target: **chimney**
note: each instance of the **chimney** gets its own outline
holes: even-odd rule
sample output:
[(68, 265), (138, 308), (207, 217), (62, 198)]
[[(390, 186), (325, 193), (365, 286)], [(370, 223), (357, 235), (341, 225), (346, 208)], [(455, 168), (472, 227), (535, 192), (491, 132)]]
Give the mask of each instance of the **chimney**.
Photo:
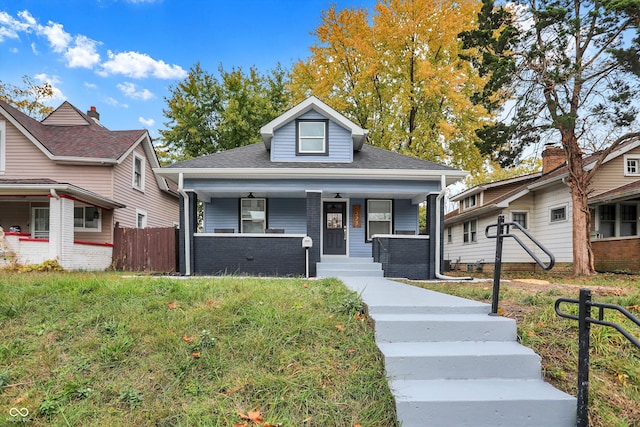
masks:
[(545, 174), (549, 172), (566, 163), (566, 154), (564, 148), (556, 146), (553, 144), (546, 144), (543, 152), (542, 153), (542, 160), (543, 162), (542, 173)]
[(100, 115), (97, 111), (95, 106), (91, 106), (90, 108), (91, 109), (87, 111), (87, 115), (99, 123), (100, 119)]

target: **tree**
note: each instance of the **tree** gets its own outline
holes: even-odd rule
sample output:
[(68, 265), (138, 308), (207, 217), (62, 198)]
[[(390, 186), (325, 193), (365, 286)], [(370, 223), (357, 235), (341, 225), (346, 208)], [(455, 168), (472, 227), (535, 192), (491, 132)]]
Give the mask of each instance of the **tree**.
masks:
[(292, 89), (297, 100), (313, 94), (324, 100), (362, 127), (369, 130), (369, 143), (406, 154), (429, 160), (443, 162), (472, 170), (480, 170), (483, 158), (474, 143), (477, 139), (475, 130), (488, 122), (490, 118), (484, 106), (471, 103), (470, 97), (484, 82), (475, 69), (459, 57), (461, 42), (456, 36), (461, 29), (471, 29), (480, 4), (478, 0), (470, 0), (434, 2), (430, 0), (387, 0), (377, 3), (373, 17), (364, 9), (346, 9), (338, 11), (334, 6), (322, 13), (322, 22), (315, 31), (316, 43), (311, 49), (311, 57), (295, 64), (292, 71)]
[(17, 86), (7, 83), (0, 82), (0, 99), (8, 103), (29, 116), (40, 120), (53, 111), (53, 108), (44, 104), (45, 100), (53, 96), (53, 88), (51, 84), (46, 82), (38, 86), (30, 76), (25, 75), (22, 77), (23, 87)]
[[(482, 131), (484, 150), (499, 153), (504, 162), (512, 161), (527, 146), (544, 138), (559, 140), (567, 155), (568, 183), (571, 192), (573, 221), (573, 257), (575, 274), (590, 274), (594, 272), (590, 240), (590, 216), (588, 201), (590, 183), (601, 164), (612, 151), (624, 144), (640, 137), (637, 120), (638, 108), (637, 100), (640, 71), (640, 0), (544, 0), (518, 1), (496, 8), (492, 0), (484, 0), (476, 29), (461, 34), (466, 47), (479, 49), (479, 55), (469, 57), (473, 64), (490, 79), (476, 98), (490, 108), (497, 94), (513, 96), (513, 103), (503, 122)], [(598, 160), (586, 170), (584, 165), (584, 153), (596, 154)]]
[(267, 75), (261, 75), (253, 66), (246, 75), (241, 68), (233, 68), (229, 71), (219, 68), (219, 79), (202, 69), (199, 63), (190, 69), (187, 77), (174, 87), (170, 87), (171, 96), (165, 99), (168, 107), (162, 111), (168, 120), (165, 124), (167, 129), (159, 130), (164, 142), (159, 146), (169, 159), (191, 158), (253, 143), (260, 141), (259, 129), (278, 115), (289, 105), (290, 97), (287, 87), (287, 73), (279, 65)]

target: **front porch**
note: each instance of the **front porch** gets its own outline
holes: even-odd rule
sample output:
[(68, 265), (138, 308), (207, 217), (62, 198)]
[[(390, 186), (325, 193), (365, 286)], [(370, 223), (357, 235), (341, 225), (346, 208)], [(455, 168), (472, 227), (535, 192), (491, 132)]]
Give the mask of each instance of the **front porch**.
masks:
[[(437, 193), (423, 196), (427, 203), (426, 215), (428, 235), (419, 235), (418, 203), (412, 203), (412, 199), (388, 199), (389, 215), (378, 212), (367, 212), (367, 207), (374, 206), (368, 198), (349, 194), (328, 198), (323, 191), (306, 191), (306, 198), (269, 197), (257, 194), (250, 198), (207, 197), (203, 203), (202, 224), (198, 219), (198, 196), (194, 192), (184, 193), (181, 204), (180, 255), (180, 273), (187, 275), (217, 275), (234, 274), (259, 276), (328, 277), (333, 267), (327, 267), (329, 262), (366, 275), (372, 271), (358, 267), (364, 263), (379, 263), (378, 271), (381, 276), (415, 279), (434, 279), (439, 272), (441, 261), (436, 261), (436, 240), (429, 237), (440, 233), (441, 227), (436, 220)], [(303, 240), (310, 241), (311, 247), (305, 247)], [(375, 202), (383, 201), (378, 194)]]

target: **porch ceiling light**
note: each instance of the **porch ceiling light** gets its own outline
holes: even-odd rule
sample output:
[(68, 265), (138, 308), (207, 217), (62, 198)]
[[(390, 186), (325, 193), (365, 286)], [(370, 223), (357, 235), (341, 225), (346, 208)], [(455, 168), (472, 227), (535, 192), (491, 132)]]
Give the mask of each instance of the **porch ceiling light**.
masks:
[(255, 198), (255, 197), (252, 192), (250, 192), (247, 197), (247, 198), (251, 199)]
[(339, 194), (341, 193), (336, 193), (335, 197), (333, 198), (339, 199), (343, 197)]

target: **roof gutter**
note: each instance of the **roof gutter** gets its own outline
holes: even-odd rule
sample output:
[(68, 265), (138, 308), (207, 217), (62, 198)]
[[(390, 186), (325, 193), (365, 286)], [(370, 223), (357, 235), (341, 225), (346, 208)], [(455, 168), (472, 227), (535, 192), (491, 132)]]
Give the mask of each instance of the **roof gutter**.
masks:
[(190, 221), (189, 208), (189, 197), (187, 193), (184, 189), (184, 178), (183, 173), (179, 173), (178, 182), (178, 193), (182, 196), (183, 200), (184, 224), (184, 244), (185, 252), (184, 250), (185, 266), (185, 276), (191, 276), (191, 251), (189, 231), (191, 227)]
[(440, 229), (441, 219), (441, 208), (446, 190), (446, 175), (441, 175), (441, 190), (436, 199), (436, 215), (435, 224), (438, 229), (435, 235), (435, 277), (442, 280), (472, 280), (472, 277), (457, 277), (447, 276), (440, 273), (441, 269), (440, 261), (441, 255), (441, 246), (440, 241), (442, 237), (442, 230)]

